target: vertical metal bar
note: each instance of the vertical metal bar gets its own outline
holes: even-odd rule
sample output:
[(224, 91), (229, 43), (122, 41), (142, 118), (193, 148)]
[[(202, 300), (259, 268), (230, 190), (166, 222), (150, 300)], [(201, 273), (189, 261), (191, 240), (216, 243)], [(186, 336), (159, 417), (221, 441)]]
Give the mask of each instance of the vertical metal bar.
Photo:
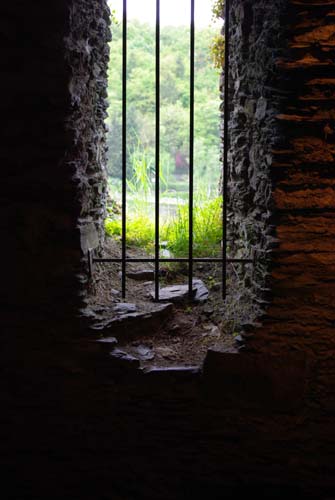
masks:
[(159, 302), (159, 270), (160, 242), (160, 186), (160, 0), (156, 0), (156, 52), (155, 56), (156, 72), (156, 101), (155, 145), (155, 300)]
[(230, 18), (230, 0), (225, 0), (225, 49), (224, 72), (224, 123), (223, 168), (223, 186), (222, 190), (223, 200), (223, 211), (222, 218), (223, 228), (222, 251), (222, 294), (224, 300), (227, 294), (227, 194), (228, 172), (228, 148), (229, 142), (228, 133), (229, 111), (229, 50), (230, 40), (229, 36)]
[(193, 215), (194, 193), (194, 84), (195, 40), (195, 0), (191, 0), (191, 9), (190, 32), (190, 126), (189, 149), (189, 264), (189, 273), (188, 277), (189, 281), (188, 285), (189, 289), (189, 297), (193, 298)]
[(126, 140), (127, 128), (127, 0), (123, 0), (123, 21), (122, 44), (122, 279), (122, 298), (125, 298), (126, 294), (126, 218), (127, 212), (126, 208), (127, 196), (127, 184), (126, 180), (127, 174)]

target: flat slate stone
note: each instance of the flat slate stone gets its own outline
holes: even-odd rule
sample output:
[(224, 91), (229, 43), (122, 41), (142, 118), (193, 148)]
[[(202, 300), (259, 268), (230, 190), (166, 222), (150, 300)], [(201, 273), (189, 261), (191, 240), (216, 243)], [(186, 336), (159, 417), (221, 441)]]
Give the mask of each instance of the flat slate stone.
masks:
[[(189, 299), (189, 289), (188, 285), (173, 285), (167, 287), (161, 288), (159, 294), (159, 301), (162, 302), (168, 301), (169, 302), (178, 302)], [(193, 291), (192, 289), (193, 296), (193, 300), (197, 302), (203, 302), (207, 300), (209, 294), (208, 290), (204, 284), (200, 279), (193, 279)], [(153, 299), (155, 299), (155, 293), (152, 291), (150, 294)]]
[(94, 343), (99, 346), (100, 350), (101, 350), (106, 353), (110, 353), (115, 347), (118, 342), (116, 338), (114, 337), (106, 337), (104, 338), (95, 340)]
[[(188, 298), (188, 285), (173, 285), (167, 287), (161, 288), (159, 292), (159, 301), (164, 302), (166, 301), (171, 302), (177, 302), (182, 301)], [(155, 294), (153, 290), (150, 294), (153, 299), (155, 299)], [(193, 297), (196, 292), (196, 288), (193, 288)]]
[(92, 325), (92, 329), (108, 333), (110, 330), (116, 333), (122, 333), (122, 337), (135, 335), (139, 331), (154, 331), (155, 328), (161, 325), (163, 321), (167, 318), (172, 307), (172, 303), (156, 304), (149, 303), (146, 308), (141, 308), (135, 304), (127, 303), (119, 303), (107, 308), (105, 308), (102, 314), (99, 314), (98, 321)]
[(112, 307), (112, 309), (113, 311), (118, 314), (125, 315), (136, 312), (137, 311), (137, 307), (135, 304), (129, 303), (119, 303)]
[(194, 279), (193, 282), (193, 286), (195, 286), (196, 290), (196, 291), (194, 299), (196, 302), (203, 302), (207, 300), (209, 295), (209, 292), (207, 288), (203, 282), (199, 279)]
[(101, 344), (104, 344), (108, 346), (111, 346), (117, 344), (118, 341), (117, 340), (115, 337), (104, 337), (106, 338), (99, 339), (94, 342)]
[(110, 355), (113, 359), (114, 361), (118, 361), (118, 363), (127, 366), (137, 368), (139, 368), (140, 364), (140, 363), (139, 359), (131, 355), (124, 351), (117, 349), (116, 349), (110, 353)]
[(151, 347), (140, 344), (133, 349), (135, 352), (136, 356), (137, 356), (142, 360), (152, 360), (155, 356), (155, 354), (152, 348)]

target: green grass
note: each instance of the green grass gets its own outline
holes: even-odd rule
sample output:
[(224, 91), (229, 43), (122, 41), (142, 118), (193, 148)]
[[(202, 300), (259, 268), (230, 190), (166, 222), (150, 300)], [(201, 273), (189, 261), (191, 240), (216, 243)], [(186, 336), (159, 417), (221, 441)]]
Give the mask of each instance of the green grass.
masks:
[[(134, 216), (127, 218), (127, 244), (133, 246), (139, 247), (149, 252), (153, 248), (153, 244), (155, 235), (154, 225), (147, 215), (138, 213)], [(105, 229), (107, 236), (116, 237), (116, 239), (121, 239), (122, 229), (121, 219), (107, 218), (105, 221)]]
[[(214, 256), (218, 251), (222, 237), (222, 219), (221, 198), (216, 198), (208, 201), (196, 200), (193, 213), (193, 250), (196, 257)], [(189, 211), (187, 205), (183, 205), (178, 208), (177, 215), (162, 227), (162, 238), (168, 242), (167, 247), (175, 257), (184, 256), (188, 255), (189, 235)]]
[[(199, 257), (207, 257), (212, 256), (218, 253), (222, 236), (222, 211), (221, 207), (222, 199), (218, 197), (211, 200), (205, 200), (199, 197), (195, 201), (193, 221), (193, 242), (194, 256)], [(174, 257), (184, 257), (188, 255), (189, 235), (189, 217), (187, 205), (180, 205), (175, 216), (168, 221), (162, 224), (160, 231), (160, 240), (166, 242), (166, 247)], [(146, 211), (139, 208), (127, 217), (127, 244), (142, 248), (149, 252), (153, 250), (154, 246), (155, 230), (154, 223)], [(122, 231), (120, 218), (106, 218), (105, 225), (105, 229), (108, 236), (120, 238)]]

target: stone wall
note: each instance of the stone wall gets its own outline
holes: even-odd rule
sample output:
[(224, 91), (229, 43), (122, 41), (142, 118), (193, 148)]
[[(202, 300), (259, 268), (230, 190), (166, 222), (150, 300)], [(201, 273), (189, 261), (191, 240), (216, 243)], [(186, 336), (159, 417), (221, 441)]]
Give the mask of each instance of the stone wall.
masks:
[(97, 246), (101, 233), (99, 229), (104, 213), (104, 198), (105, 192), (103, 130), (106, 65), (108, 54), (107, 41), (109, 37), (107, 8), (104, 1), (69, 2), (60, 0), (56, 2), (37, 1), (30, 5), (27, 12), (21, 2), (1, 5), (1, 20), (0, 33), (2, 45), (3, 74), (0, 84), (2, 96), (1, 115), (5, 124), (1, 151), (2, 185), (3, 191), (1, 224), (3, 263), (1, 302), (11, 307), (29, 310), (56, 310), (63, 313), (66, 307), (75, 315), (80, 306), (79, 296), (85, 281), (82, 258), (88, 245)]
[(285, 3), (281, 0), (277, 0), (271, 3), (266, 1), (250, 2), (231, 1), (230, 57), (230, 85), (229, 100), (230, 104), (228, 170), (228, 253), (235, 258), (254, 258), (254, 265), (236, 266), (240, 277), (238, 288), (238, 295), (242, 294), (250, 315), (246, 322), (253, 323), (261, 314), (268, 300), (268, 277), (271, 260), (270, 255), (275, 239), (275, 229), (271, 222), (273, 206), (271, 173), (272, 151), (279, 138), (279, 132), (276, 119), (284, 94), (279, 73), (276, 67), (276, 61), (282, 54), (285, 42), (282, 26), (282, 15)]
[[(107, 115), (107, 70), (109, 58), (109, 48), (108, 43), (111, 38), (109, 27), (110, 23), (110, 13), (105, 2), (101, 0), (93, 2), (89, 0), (73, 2), (70, 13), (69, 35), (65, 39), (67, 61), (71, 70), (69, 89), (72, 108), (67, 121), (68, 129), (72, 137), (72, 143), (66, 161), (73, 173), (73, 179), (76, 185), (79, 210), (78, 224), (81, 248), (83, 255), (83, 271), (79, 276), (82, 284), (87, 284), (87, 250), (101, 248), (104, 237), (104, 221), (106, 214), (107, 179), (106, 168), (106, 150), (105, 137), (106, 127), (104, 121)], [(85, 297), (85, 287), (82, 293)]]
[(332, 355), (335, 345), (334, 299), (335, 291), (334, 258), (333, 254), (335, 227), (334, 155), (335, 149), (334, 81), (335, 75), (334, 60), (335, 6), (333, 1), (292, 1), (287, 16), (287, 27), (290, 34), (288, 50), (277, 62), (278, 70), (282, 73), (287, 94), (280, 113), (277, 117), (284, 140), (274, 149), (274, 161), (272, 166), (273, 196), (276, 211), (274, 216), (279, 244), (273, 255), (273, 268), (271, 273), (272, 305), (267, 312), (263, 328), (256, 336), (254, 348), (259, 349), (269, 349), (273, 352), (304, 351), (314, 368), (313, 394), (323, 408), (335, 408), (335, 375)]
[[(239, 275), (239, 282), (231, 287), (230, 294), (236, 293), (244, 309), (244, 323), (254, 323), (263, 312), (268, 300), (270, 255), (275, 241), (275, 227), (272, 221), (273, 206), (271, 169), (273, 148), (280, 138), (276, 119), (285, 93), (282, 87), (281, 76), (276, 67), (276, 60), (281, 56), (286, 42), (282, 28), (282, 19), (286, 4), (285, 0), (265, 1), (247, 1), (231, 0), (230, 57), (230, 85), (229, 98), (230, 108), (229, 131), (228, 176), (228, 254), (235, 258), (254, 258), (254, 264), (244, 266), (238, 265), (234, 266)], [(242, 306), (235, 304), (236, 310)], [(227, 299), (234, 300), (234, 296)]]
[[(231, 120), (231, 207), (233, 212), (231, 230), (236, 245), (235, 250), (247, 253), (250, 237), (252, 248), (256, 243), (257, 255), (256, 271), (252, 277), (253, 290), (263, 285), (267, 273), (265, 297), (272, 305), (259, 313), (263, 326), (259, 328), (248, 328), (245, 335), (247, 346), (256, 351), (279, 353), (296, 351), (305, 352), (314, 368), (318, 382), (314, 388), (326, 406), (333, 405), (334, 371), (329, 357), (334, 348), (334, 295), (335, 289), (333, 256), (335, 195), (333, 176), (335, 134), (334, 95), (334, 1), (295, 1), (285, 2), (233, 2), (233, 15), (241, 21), (233, 30), (232, 40), (233, 48), (239, 49), (232, 61), (233, 101), (234, 108)], [(332, 379), (332, 389), (326, 387)], [(254, 23), (250, 29), (247, 19)], [(264, 66), (268, 70), (261, 76)], [(278, 28), (285, 25), (285, 32)]]

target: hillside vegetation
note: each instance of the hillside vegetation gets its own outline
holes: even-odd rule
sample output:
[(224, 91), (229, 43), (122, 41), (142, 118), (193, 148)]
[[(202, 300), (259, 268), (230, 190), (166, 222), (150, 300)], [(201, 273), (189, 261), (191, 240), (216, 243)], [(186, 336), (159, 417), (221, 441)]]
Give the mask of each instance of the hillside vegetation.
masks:
[[(182, 192), (186, 189), (189, 157), (189, 74), (189, 29), (183, 26), (173, 27), (161, 26), (161, 143), (160, 147), (162, 179), (162, 189)], [(128, 64), (127, 87), (127, 161), (128, 179), (131, 180), (139, 162), (145, 165), (150, 177), (154, 171), (155, 125), (155, 28), (131, 19), (128, 23)], [(195, 90), (195, 169), (196, 189), (209, 191), (215, 196), (220, 172), (219, 149), (219, 71), (214, 68), (210, 55), (210, 48), (217, 31), (213, 27), (196, 31)], [(122, 70), (122, 25), (114, 23), (109, 70), (109, 85), (108, 89), (109, 115), (107, 122), (109, 155), (108, 162), (108, 172), (112, 180), (111, 185), (118, 186), (117, 179), (121, 178), (122, 158), (121, 154)]]
[[(161, 216), (160, 241), (162, 250), (173, 256), (185, 256), (188, 252), (189, 127), (190, 105), (190, 37), (189, 28), (184, 26), (161, 26), (160, 79), (160, 212)], [(152, 252), (155, 240), (154, 207), (155, 169), (155, 27), (130, 19), (127, 30), (128, 59), (127, 68), (127, 243)], [(219, 251), (222, 234), (221, 199), (217, 194), (221, 168), (220, 157), (220, 110), (218, 40), (222, 44), (216, 28), (196, 29), (194, 169), (195, 188), (194, 205), (194, 253), (198, 256), (216, 255)], [(118, 204), (121, 200), (122, 152), (122, 26), (113, 19), (113, 37), (110, 54), (108, 97), (109, 105), (107, 125), (108, 131), (108, 169), (111, 198), (114, 204), (106, 221), (106, 233), (117, 239), (121, 238), (122, 226)]]

